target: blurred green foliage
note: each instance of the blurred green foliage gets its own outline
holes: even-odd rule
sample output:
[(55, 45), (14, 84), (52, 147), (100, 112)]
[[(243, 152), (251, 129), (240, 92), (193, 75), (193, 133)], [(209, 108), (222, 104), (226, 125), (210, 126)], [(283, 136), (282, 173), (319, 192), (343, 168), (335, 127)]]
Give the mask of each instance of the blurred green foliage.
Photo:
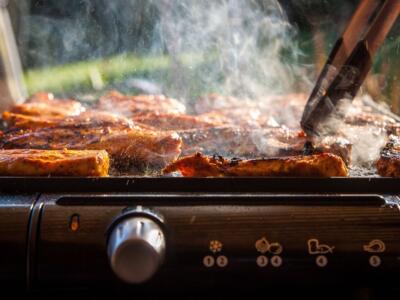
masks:
[[(23, 63), (26, 69), (25, 79), (29, 93), (44, 90), (64, 95), (72, 95), (111, 88), (127, 89), (127, 92), (136, 92), (123, 85), (123, 81), (130, 78), (140, 78), (153, 80), (163, 86), (170, 84), (168, 70), (173, 62), (163, 44), (156, 21), (163, 12), (156, 9), (153, 1), (147, 0), (19, 0), (10, 2), (10, 8)], [(311, 81), (315, 79), (323, 63), (359, 2), (350, 0), (279, 0), (296, 32), (294, 40), (299, 46), (300, 54), (296, 63), (304, 66)], [(377, 56), (371, 73), (366, 82), (364, 89), (376, 99), (388, 102), (397, 113), (400, 109), (400, 71), (400, 25), (397, 24)], [(191, 70), (192, 77), (185, 81), (194, 96), (217, 89), (217, 83), (213, 86), (207, 86), (197, 81), (196, 74), (207, 71), (214, 62), (212, 56), (205, 58), (192, 53), (181, 59), (182, 66)], [(253, 0), (260, 7), (268, 7), (269, 0)], [(290, 53), (283, 53), (283, 57), (291, 57)]]

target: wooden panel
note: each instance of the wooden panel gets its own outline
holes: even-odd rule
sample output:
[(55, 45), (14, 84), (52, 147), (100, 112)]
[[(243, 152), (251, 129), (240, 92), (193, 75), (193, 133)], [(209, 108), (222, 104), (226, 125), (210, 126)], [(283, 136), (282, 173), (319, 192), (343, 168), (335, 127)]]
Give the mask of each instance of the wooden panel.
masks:
[[(286, 205), (259, 201), (253, 202), (248, 194), (248, 204), (228, 205), (229, 199), (225, 199), (223, 204), (217, 203), (222, 199), (214, 198), (215, 204), (210, 204), (210, 197), (207, 198), (207, 205), (179, 205), (180, 199), (159, 197), (158, 203), (153, 202), (151, 207), (165, 218), (165, 229), (167, 236), (167, 258), (161, 270), (148, 285), (164, 286), (169, 281), (168, 288), (179, 288), (179, 285), (213, 285), (227, 281), (234, 282), (244, 280), (245, 284), (260, 284), (266, 280), (273, 282), (301, 281), (310, 282), (337, 280), (343, 282), (352, 277), (360, 281), (367, 280), (383, 279), (400, 270), (400, 217), (397, 205), (384, 205), (374, 202), (363, 205), (358, 204), (336, 205), (316, 201), (314, 205), (290, 202)], [(108, 264), (106, 252), (106, 230), (113, 220), (124, 208), (150, 204), (133, 196), (112, 197), (116, 204), (99, 205), (97, 201), (76, 202), (72, 205), (59, 205), (51, 200), (47, 201), (43, 210), (38, 254), (37, 283), (41, 285), (61, 285), (119, 284)], [(279, 242), (284, 249), (279, 255), (283, 263), (277, 267), (272, 266), (272, 253), (265, 253), (270, 263), (264, 268), (260, 268), (255, 261), (260, 254), (255, 247), (255, 242), (265, 236), (269, 242)], [(316, 260), (317, 255), (309, 254), (307, 241), (313, 238), (326, 245), (334, 246), (333, 253), (324, 254), (329, 261), (325, 268), (317, 267)], [(363, 246), (375, 239), (383, 240), (386, 246), (385, 253), (378, 253), (382, 264), (377, 268), (372, 267), (369, 262), (371, 254), (364, 251)], [(72, 231), (69, 227), (70, 216), (79, 214), (80, 226), (79, 231)], [(210, 242), (215, 240), (222, 242), (222, 251), (213, 254), (209, 249)], [(208, 254), (215, 259), (213, 267), (208, 268), (204, 266), (203, 261)], [(221, 255), (225, 256), (229, 262), (226, 267), (219, 267), (216, 259)], [(82, 196), (80, 201), (86, 201)]]

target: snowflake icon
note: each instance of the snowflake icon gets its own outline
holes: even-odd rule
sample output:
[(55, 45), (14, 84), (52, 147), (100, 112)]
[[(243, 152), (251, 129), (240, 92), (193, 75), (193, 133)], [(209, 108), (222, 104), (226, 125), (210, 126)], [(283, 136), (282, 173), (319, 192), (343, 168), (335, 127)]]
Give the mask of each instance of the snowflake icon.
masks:
[(211, 252), (216, 253), (222, 251), (222, 248), (223, 246), (221, 242), (217, 240), (214, 240), (210, 241), (210, 243), (209, 248)]

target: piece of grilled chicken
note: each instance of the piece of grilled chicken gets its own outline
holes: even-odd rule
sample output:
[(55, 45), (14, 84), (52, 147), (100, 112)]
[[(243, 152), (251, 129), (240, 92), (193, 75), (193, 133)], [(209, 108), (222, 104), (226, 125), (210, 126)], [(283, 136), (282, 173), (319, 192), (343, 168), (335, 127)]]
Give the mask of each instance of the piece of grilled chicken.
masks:
[(89, 125), (91, 124), (106, 127), (112, 127), (116, 129), (124, 129), (133, 127), (133, 122), (125, 117), (102, 111), (92, 110), (87, 110), (76, 116), (67, 116), (62, 118), (58, 117), (45, 116), (34, 116), (14, 113), (7, 111), (3, 112), (2, 119), (8, 130), (28, 129), (32, 130), (36, 129), (70, 125), (77, 124), (75, 125), (84, 124)]
[(95, 108), (99, 110), (102, 110), (118, 114), (130, 118), (141, 114), (152, 113), (181, 114), (185, 113), (186, 107), (182, 103), (175, 99), (166, 97), (163, 95), (138, 95), (134, 96), (124, 95), (116, 91), (111, 91), (100, 98)]
[(400, 177), (400, 137), (396, 136), (390, 136), (390, 140), (385, 147), (381, 152), (380, 159), (376, 162), (377, 171), (380, 176), (389, 177)]
[(370, 126), (379, 129), (383, 132), (385, 132), (389, 135), (393, 134), (396, 135), (400, 135), (400, 124), (394, 119), (388, 116), (381, 114), (370, 112), (364, 112), (360, 112), (354, 113), (347, 115), (345, 119), (345, 123), (350, 125), (357, 126)]
[(307, 150), (307, 154), (316, 154), (326, 152), (340, 156), (348, 165), (350, 162), (352, 145), (345, 139), (341, 137), (328, 137), (321, 140), (315, 144), (313, 149), (306, 149), (304, 147), (307, 140), (303, 132), (293, 130), (283, 127), (278, 127), (259, 129), (252, 129), (233, 126), (220, 126), (217, 127), (177, 131), (183, 140), (182, 151), (182, 155), (189, 155), (197, 152), (201, 152), (210, 155), (216, 154), (234, 157), (246, 157), (250, 158), (259, 157), (276, 157), (294, 155), (302, 155)]
[(260, 98), (255, 100), (246, 98), (238, 98), (230, 96), (226, 96), (214, 93), (202, 96), (196, 101), (194, 107), (195, 110), (198, 114), (202, 114), (217, 111), (230, 115), (232, 109), (240, 108), (238, 109), (257, 108), (266, 111), (274, 110), (277, 112), (282, 111), (282, 108), (286, 109), (290, 107), (297, 107), (300, 114), (301, 113), (308, 99), (307, 94), (300, 93), (296, 93), (281, 95), (273, 95)]
[(67, 99), (55, 99), (52, 93), (37, 93), (32, 96), (25, 102), (21, 104), (16, 104), (10, 109), (10, 113), (32, 116), (43, 116), (54, 118), (61, 118), (69, 116), (76, 116), (85, 111), (85, 107), (79, 102), (75, 100)]
[(0, 147), (4, 149), (71, 149), (106, 150), (112, 158), (113, 166), (117, 166), (122, 167), (131, 165), (156, 166), (164, 166), (178, 157), (181, 151), (181, 139), (175, 132), (162, 132), (150, 130), (136, 126), (130, 120), (104, 112), (90, 111), (74, 117), (69, 117), (62, 121), (55, 122), (49, 126), (26, 129), (12, 128), (7, 132), (5, 132), (0, 140)]
[(224, 96), (216, 94), (212, 94), (201, 97), (195, 102), (195, 111), (202, 116), (217, 119), (224, 119), (227, 124), (234, 124), (246, 128), (251, 128), (256, 127), (260, 128), (284, 126), (291, 128), (296, 128), (300, 129), (298, 121), (301, 117), (304, 106), (307, 100), (307, 94), (298, 93), (297, 94), (277, 95), (273, 95), (256, 99), (237, 98), (228, 96)]
[(0, 175), (7, 176), (96, 176), (107, 176), (109, 168), (109, 157), (107, 152), (103, 150), (43, 150), (21, 149), (15, 149), (11, 150), (0, 150)]
[(222, 118), (214, 118), (206, 116), (196, 116), (184, 114), (158, 113), (153, 112), (153, 113), (140, 114), (132, 117), (131, 119), (135, 122), (141, 125), (149, 126), (158, 130), (164, 130), (162, 131), (173, 130), (177, 131), (184, 130), (210, 128), (224, 125), (227, 122)]
[(199, 153), (193, 155), (181, 158), (167, 166), (162, 172), (166, 174), (178, 171), (185, 177), (213, 177), (246, 176), (284, 176), (307, 177), (339, 177), (348, 176), (348, 170), (345, 164), (341, 158), (335, 155), (327, 153), (305, 156), (297, 156), (277, 158), (246, 160), (236, 160), (238, 159), (229, 160), (219, 156), (209, 157), (205, 156)]

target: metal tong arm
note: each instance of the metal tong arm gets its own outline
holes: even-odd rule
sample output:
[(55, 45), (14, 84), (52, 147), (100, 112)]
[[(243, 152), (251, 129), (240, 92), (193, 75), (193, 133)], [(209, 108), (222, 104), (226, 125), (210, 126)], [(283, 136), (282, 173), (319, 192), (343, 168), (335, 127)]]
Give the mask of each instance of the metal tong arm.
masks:
[(320, 130), (319, 125), (336, 111), (336, 106), (340, 100), (344, 98), (352, 100), (358, 91), (372, 65), (372, 59), (390, 31), (400, 13), (400, 0), (362, 0), (352, 17), (342, 36), (336, 43), (321, 73), (305, 107), (300, 125), (309, 136), (320, 135)]

